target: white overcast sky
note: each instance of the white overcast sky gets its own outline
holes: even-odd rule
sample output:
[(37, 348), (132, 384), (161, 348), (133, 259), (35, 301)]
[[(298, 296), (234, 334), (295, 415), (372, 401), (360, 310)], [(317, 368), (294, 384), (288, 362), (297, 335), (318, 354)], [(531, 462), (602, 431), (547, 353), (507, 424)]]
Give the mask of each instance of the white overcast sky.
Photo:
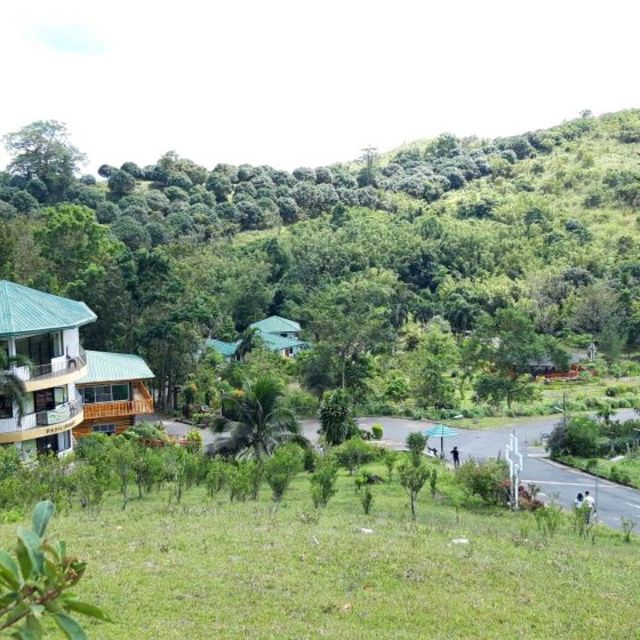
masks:
[[(0, 107), (0, 136), (41, 118), (65, 121), (76, 145), (89, 156), (88, 171), (104, 163), (118, 165), (127, 160), (148, 165), (169, 149), (212, 168), (218, 162), (265, 164), (287, 169), (352, 160), (369, 143), (385, 151), (402, 143), (448, 131), (459, 135), (502, 136), (556, 124), (587, 108), (599, 113), (640, 106), (639, 3), (635, 0), (507, 0), (373, 0), (311, 1), (267, 0), (219, 1), (26, 0), (3, 3), (0, 19), (0, 55), (3, 62)], [(8, 160), (2, 149), (0, 167)]]

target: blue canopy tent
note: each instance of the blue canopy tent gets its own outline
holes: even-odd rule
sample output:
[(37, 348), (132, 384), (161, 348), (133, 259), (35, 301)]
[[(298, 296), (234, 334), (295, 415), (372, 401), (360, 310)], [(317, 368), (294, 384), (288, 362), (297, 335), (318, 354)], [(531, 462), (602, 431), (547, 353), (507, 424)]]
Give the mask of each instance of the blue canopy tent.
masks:
[(437, 424), (428, 428), (422, 432), (424, 436), (431, 437), (439, 437), (441, 440), (441, 458), (444, 458), (444, 450), (443, 441), (445, 437), (453, 437), (458, 435), (458, 431), (455, 430), (443, 424)]

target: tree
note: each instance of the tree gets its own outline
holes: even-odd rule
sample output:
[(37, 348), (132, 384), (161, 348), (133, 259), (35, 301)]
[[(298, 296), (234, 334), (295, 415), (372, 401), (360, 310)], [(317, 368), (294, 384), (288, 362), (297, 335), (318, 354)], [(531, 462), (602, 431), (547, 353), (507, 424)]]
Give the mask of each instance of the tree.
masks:
[(124, 196), (134, 191), (136, 184), (135, 177), (125, 171), (120, 169), (116, 169), (111, 174), (108, 180), (108, 186), (109, 190), (114, 196), (119, 197)]
[(235, 390), (225, 395), (222, 402), (222, 414), (213, 427), (213, 431), (217, 437), (210, 449), (210, 453), (221, 452), (261, 458), (272, 454), (278, 445), (289, 442), (306, 442), (301, 433), (298, 421), (293, 413), (283, 405), (284, 392), (281, 384), (272, 377), (263, 376), (254, 382), (246, 381), (241, 390)]
[(411, 432), (406, 439), (407, 446), (410, 452), (412, 464), (419, 465), (423, 457), (423, 453), (428, 439), (422, 432)]
[(77, 559), (67, 552), (65, 543), (52, 541), (45, 538), (46, 530), (56, 506), (48, 500), (37, 504), (34, 511), (31, 529), (18, 526), (16, 547), (10, 552), (0, 551), (0, 632), (13, 629), (12, 637), (22, 640), (42, 640), (45, 632), (41, 621), (42, 617), (53, 619), (68, 638), (82, 640), (88, 638), (82, 627), (72, 616), (79, 613), (98, 620), (111, 622), (110, 617), (97, 606), (77, 600), (76, 596), (69, 591), (82, 579), (86, 569), (86, 563)]
[(430, 475), (430, 473), (425, 464), (422, 462), (417, 465), (410, 463), (404, 463), (398, 467), (398, 471), (401, 484), (405, 489), (410, 498), (411, 512), (413, 520), (416, 520), (416, 506), (417, 498), (419, 494)]
[(108, 235), (108, 229), (97, 222), (94, 212), (90, 208), (65, 203), (42, 210), (44, 224), (34, 234), (42, 254), (53, 264), (53, 271), (59, 282), (65, 284), (71, 281), (92, 264), (99, 263), (113, 251)]
[(74, 180), (74, 176), (86, 160), (85, 156), (69, 142), (69, 136), (65, 124), (54, 120), (35, 121), (16, 132), (7, 134), (4, 138), (5, 147), (13, 158), (8, 167), (9, 173), (28, 179), (38, 178), (46, 185), (49, 195), (54, 201), (62, 198)]
[(325, 457), (317, 464), (316, 468), (311, 477), (311, 492), (313, 503), (316, 508), (325, 507), (330, 499), (336, 492), (336, 483), (338, 468), (333, 459), (329, 457)]
[(297, 445), (291, 444), (277, 448), (265, 464), (265, 475), (267, 482), (272, 490), (273, 498), (274, 502), (280, 502), (290, 483), (294, 476), (303, 469), (302, 450)]
[(417, 371), (419, 400), (427, 406), (432, 406), (437, 409), (454, 406), (454, 386), (450, 375), (451, 369), (458, 360), (458, 349), (454, 338), (450, 333), (443, 331), (441, 327), (433, 323), (424, 337), (417, 352)]
[(473, 339), (478, 341), (477, 350), (469, 349), (476, 354), (478, 366), (486, 372), (477, 379), (475, 389), (479, 398), (488, 399), (497, 405), (504, 399), (510, 409), (514, 400), (530, 398), (532, 393), (531, 383), (531, 370), (534, 363), (545, 357), (552, 357), (555, 361), (566, 360), (566, 356), (554, 339), (536, 334), (533, 324), (525, 315), (514, 309), (499, 309), (492, 318), (485, 317)]
[(331, 392), (325, 392), (320, 410), (320, 431), (329, 445), (338, 445), (358, 433), (356, 422), (351, 413), (350, 399), (346, 391), (342, 390), (338, 390)]

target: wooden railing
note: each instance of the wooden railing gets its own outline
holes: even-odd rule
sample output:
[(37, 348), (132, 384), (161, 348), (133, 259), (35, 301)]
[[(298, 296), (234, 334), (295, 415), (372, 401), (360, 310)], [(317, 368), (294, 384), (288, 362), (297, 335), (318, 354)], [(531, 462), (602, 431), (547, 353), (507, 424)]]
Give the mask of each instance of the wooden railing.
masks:
[(84, 405), (84, 419), (106, 418), (139, 414), (152, 413), (154, 409), (153, 400), (151, 398), (146, 399), (123, 401), (118, 401), (87, 404)]

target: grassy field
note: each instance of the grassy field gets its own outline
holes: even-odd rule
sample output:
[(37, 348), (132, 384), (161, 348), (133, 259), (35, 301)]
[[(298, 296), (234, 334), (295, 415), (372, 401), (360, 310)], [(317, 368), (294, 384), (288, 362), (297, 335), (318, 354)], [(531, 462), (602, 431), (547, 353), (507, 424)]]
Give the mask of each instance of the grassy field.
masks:
[[(168, 489), (130, 504), (124, 512), (113, 495), (97, 517), (76, 507), (55, 517), (49, 534), (66, 539), (72, 552), (89, 561), (87, 576), (76, 591), (84, 599), (101, 604), (117, 619), (116, 625), (88, 623), (91, 639), (319, 638), (354, 639), (453, 638), (637, 638), (636, 612), (640, 601), (640, 557), (637, 539), (626, 544), (619, 533), (600, 529), (594, 541), (579, 538), (567, 520), (552, 540), (543, 539), (531, 514), (514, 514), (473, 503), (457, 509), (462, 495), (443, 470), (440, 497), (433, 498), (426, 487), (420, 498), (417, 524), (409, 522), (408, 501), (398, 482), (376, 486), (372, 515), (364, 516), (353, 490), (353, 479), (343, 474), (337, 494), (326, 509), (317, 513), (310, 504), (308, 476), (300, 475), (276, 512), (265, 487), (258, 502), (229, 503), (225, 495), (209, 501), (201, 489), (191, 489), (180, 505), (170, 503)], [(15, 524), (0, 524), (0, 540), (5, 547), (14, 536)], [(457, 537), (468, 537), (470, 545), (451, 544)]]

